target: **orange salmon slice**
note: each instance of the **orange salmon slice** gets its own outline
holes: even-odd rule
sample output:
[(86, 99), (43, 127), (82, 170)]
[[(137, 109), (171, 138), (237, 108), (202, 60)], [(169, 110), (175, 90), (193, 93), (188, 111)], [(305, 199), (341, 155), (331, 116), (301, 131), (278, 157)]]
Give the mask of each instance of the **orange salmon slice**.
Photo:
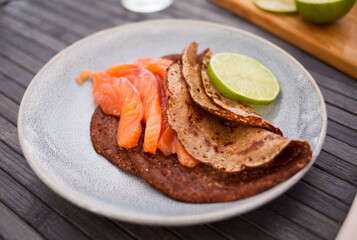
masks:
[(93, 85), (93, 94), (95, 101), (99, 103), (104, 113), (109, 115), (120, 116), (120, 120), (118, 126), (117, 141), (120, 146), (128, 149), (137, 146), (142, 129), (141, 120), (146, 124), (143, 151), (155, 154), (157, 147), (167, 156), (176, 153), (180, 164), (187, 167), (195, 167), (199, 162), (190, 156), (177, 139), (174, 131), (169, 128), (166, 117), (165, 112), (168, 95), (166, 84), (166, 70), (173, 62), (165, 59), (156, 59), (148, 57), (138, 59), (134, 64), (117, 64), (110, 67), (104, 72), (96, 72), (92, 70), (84, 70), (76, 80), (81, 85), (92, 73)]
[(174, 141), (175, 146), (175, 150), (177, 154), (178, 158), (179, 161), (181, 165), (192, 168), (193, 167), (195, 167), (199, 162), (199, 161), (195, 159), (191, 156), (188, 153), (182, 146), (175, 136), (175, 143)]
[(145, 58), (141, 58), (134, 62), (134, 64), (145, 68), (152, 72), (158, 74), (164, 81), (166, 78), (166, 71), (168, 67), (172, 64), (172, 61), (171, 60), (163, 59), (157, 59), (149, 57), (143, 57)]
[(117, 116), (120, 116), (118, 127), (117, 138), (118, 145), (127, 149), (137, 146), (142, 130), (141, 121), (144, 114), (144, 108), (139, 93), (131, 82), (126, 77), (114, 78), (108, 74), (103, 72), (96, 72), (92, 74), (93, 84), (93, 93), (94, 99), (98, 102), (105, 113)]
[(176, 153), (179, 161), (181, 165), (188, 167), (192, 167), (196, 166), (199, 162), (190, 156), (187, 152), (181, 145), (177, 139), (173, 130), (169, 128), (166, 117), (165, 112), (168, 95), (168, 91), (166, 85), (166, 71), (168, 67), (172, 64), (172, 60), (162, 59), (156, 59), (148, 57), (137, 59), (137, 61), (134, 64), (138, 65), (147, 69), (156, 74), (160, 84), (161, 105), (162, 113), (162, 125), (161, 132), (158, 144), (158, 148), (167, 156)]
[(76, 79), (75, 77), (76, 82), (80, 85), (84, 84), (82, 83), (84, 82), (88, 79), (91, 74), (95, 72), (94, 70), (84, 69), (81, 73)]
[(105, 71), (109, 74), (114, 77), (121, 77), (123, 76), (128, 78), (138, 91), (140, 94), (141, 98), (144, 108), (144, 115), (143, 120), (146, 125), (145, 131), (143, 148), (145, 152), (156, 153), (157, 146), (160, 135), (161, 128), (162, 122), (161, 116), (160, 95), (159, 90), (160, 90), (158, 81), (153, 74), (149, 71), (141, 67), (134, 64), (118, 64), (110, 67)]

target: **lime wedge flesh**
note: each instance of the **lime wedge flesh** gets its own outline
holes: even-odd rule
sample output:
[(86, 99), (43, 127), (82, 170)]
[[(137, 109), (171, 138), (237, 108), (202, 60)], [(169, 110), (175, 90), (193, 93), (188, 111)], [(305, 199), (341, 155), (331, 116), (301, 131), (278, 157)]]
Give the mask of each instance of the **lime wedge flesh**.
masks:
[(300, 15), (307, 20), (311, 22), (318, 23), (329, 23), (337, 20), (344, 16), (353, 6), (356, 0), (296, 0), (297, 9)]
[(225, 97), (249, 104), (262, 105), (268, 104), (275, 100), (280, 91), (280, 87), (276, 78), (272, 72), (262, 64), (253, 58), (230, 52), (224, 52), (213, 55), (208, 66), (208, 74), (211, 80), (216, 87)]
[(255, 5), (262, 9), (263, 10), (276, 13), (292, 13), (297, 11), (295, 4), (295, 0), (254, 0)]

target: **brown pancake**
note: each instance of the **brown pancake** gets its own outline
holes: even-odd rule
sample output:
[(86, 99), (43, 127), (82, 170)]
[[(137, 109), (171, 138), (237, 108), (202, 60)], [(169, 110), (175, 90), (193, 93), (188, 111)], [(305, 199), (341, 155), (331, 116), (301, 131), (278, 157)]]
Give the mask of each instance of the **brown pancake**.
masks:
[(234, 126), (232, 123), (213, 115), (196, 105), (192, 99), (182, 75), (182, 66), (178, 62), (170, 66), (167, 73), (167, 86), (170, 93), (167, 105), (166, 112), (169, 125), (176, 133), (178, 139), (187, 152), (194, 158), (199, 161), (210, 165), (215, 168), (228, 172), (237, 172), (242, 170), (247, 167), (256, 167), (267, 163), (271, 161), (285, 148), (292, 142), (299, 142), (299, 144), (309, 147), (308, 141), (292, 140), (273, 133), (264, 129), (242, 125)]
[[(277, 134), (282, 135), (281, 131), (266, 120), (247, 105), (239, 102), (231, 100), (226, 103), (221, 101), (227, 99), (217, 93), (212, 94), (213, 84), (208, 85), (207, 81), (210, 81), (206, 71), (212, 51), (208, 48), (204, 53), (199, 56), (197, 54), (198, 42), (194, 42), (188, 45), (187, 45), (182, 54), (183, 76), (189, 88), (189, 92), (194, 102), (207, 111), (217, 116), (246, 125), (264, 128)], [(203, 61), (202, 76), (201, 75), (201, 67)], [(205, 89), (209, 89), (207, 95)], [(221, 96), (221, 99), (215, 96)], [(206, 84), (206, 88), (204, 87), (204, 83)], [(229, 106), (228, 103), (232, 103)]]
[(118, 118), (113, 116), (106, 115), (98, 105), (91, 119), (90, 129), (90, 133), (92, 144), (96, 152), (104, 157), (112, 163), (121, 169), (127, 172), (135, 175), (139, 174), (137, 170), (133, 165), (128, 157), (128, 151), (117, 144), (116, 136), (118, 127)]
[(303, 168), (308, 162), (311, 157), (311, 152), (308, 146), (300, 142), (291, 142), (289, 147), (284, 150), (274, 161), (256, 168), (249, 168), (237, 173), (228, 173), (220, 171), (202, 163), (193, 168), (188, 168), (181, 165), (178, 161), (176, 155), (172, 155), (168, 157), (159, 152), (155, 155), (145, 153), (142, 149), (141, 151), (133, 150), (129, 151), (129, 156), (132, 162), (140, 173), (141, 177), (154, 187), (168, 196), (174, 199), (181, 201), (195, 203), (202, 203), (225, 202), (250, 197), (266, 190), (285, 180)]
[(311, 152), (307, 146), (301, 142), (293, 142), (273, 161), (260, 167), (254, 168), (249, 168), (237, 173), (228, 173), (220, 171), (202, 163), (193, 168), (188, 168), (181, 165), (178, 161), (176, 154), (166, 157), (159, 151), (154, 155), (146, 153), (142, 150), (143, 138), (142, 136), (139, 142), (139, 146), (128, 151), (119, 147), (116, 142), (116, 132), (119, 119), (115, 117), (104, 114), (99, 106), (93, 114), (91, 125), (91, 140), (96, 151), (121, 169), (130, 173), (138, 175), (139, 173), (146, 181), (169, 197), (181, 201), (195, 203), (202, 203), (225, 202), (249, 197), (264, 191), (287, 179), (305, 166), (311, 157)]
[(174, 63), (177, 62), (181, 61), (181, 59), (182, 55), (180, 54), (173, 54), (169, 55), (166, 55), (161, 58), (165, 59), (170, 60), (174, 62)]

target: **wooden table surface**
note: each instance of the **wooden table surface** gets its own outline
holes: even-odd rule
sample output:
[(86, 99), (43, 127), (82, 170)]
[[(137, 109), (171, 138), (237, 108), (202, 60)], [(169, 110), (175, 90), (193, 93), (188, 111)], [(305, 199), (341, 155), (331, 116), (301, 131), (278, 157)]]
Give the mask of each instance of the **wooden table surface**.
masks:
[[(254, 25), (205, 0), (176, 0), (172, 6), (162, 12), (150, 14), (140, 14), (128, 12), (122, 8), (118, 0), (14, 0), (0, 7), (0, 200), (0, 238), (9, 239), (332, 239), (336, 236), (349, 209), (357, 190), (357, 82), (339, 71)], [(131, 22), (161, 18), (185, 18), (205, 20), (233, 26), (256, 34), (276, 44), (288, 52), (305, 66), (318, 83), (327, 104), (328, 118), (327, 136), (322, 151), (315, 164), (303, 179), (285, 194), (274, 201), (252, 212), (223, 221), (187, 227), (149, 227), (117, 221), (98, 216), (77, 207), (57, 195), (39, 180), (25, 160), (19, 145), (17, 134), (17, 116), (20, 102), (25, 91), (32, 78), (50, 58), (70, 44), (99, 30)]]

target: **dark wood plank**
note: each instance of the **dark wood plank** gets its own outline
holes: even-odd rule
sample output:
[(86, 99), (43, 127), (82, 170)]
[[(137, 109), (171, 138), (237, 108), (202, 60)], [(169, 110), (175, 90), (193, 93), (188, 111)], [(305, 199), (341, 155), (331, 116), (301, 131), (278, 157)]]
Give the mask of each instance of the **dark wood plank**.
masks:
[[(300, 49), (301, 53), (293, 56), (297, 58), (297, 60), (301, 62), (310, 73), (321, 86), (326, 86), (328, 85), (327, 81), (331, 79), (336, 82), (334, 85), (341, 89), (350, 88), (356, 86), (356, 81), (347, 75), (334, 68), (326, 63), (307, 53), (301, 50)], [(316, 79), (318, 75), (322, 79)], [(296, 48), (293, 45), (292, 48)]]
[(326, 104), (326, 106), (328, 118), (333, 120), (337, 122), (354, 130), (357, 130), (357, 115), (355, 115), (353, 114), (336, 107), (328, 104)]
[(327, 135), (328, 135), (338, 140), (351, 146), (355, 148), (357, 148), (357, 131), (351, 129), (336, 122), (332, 120), (328, 120)]
[(334, 156), (324, 151), (322, 151), (314, 165), (316, 167), (325, 172), (343, 180), (353, 185), (353, 186), (357, 186), (357, 167)]
[(69, 237), (73, 239), (89, 239), (88, 237), (60, 216), (53, 211), (45, 204), (28, 191), (18, 183), (11, 178), (8, 174), (1, 170), (0, 171), (0, 200), (18, 215), (19, 215), (27, 222), (39, 232), (47, 238), (54, 239), (68, 239)]
[(20, 65), (27, 70), (35, 74), (42, 68), (43, 64), (42, 62), (33, 57), (18, 49), (12, 45), (9, 44), (4, 41), (0, 40), (0, 44), (1, 54), (5, 56)]
[(347, 85), (351, 87), (357, 87), (357, 84), (355, 80), (351, 77), (324, 62), (309, 54), (305, 54), (308, 56), (304, 62), (308, 66), (307, 68), (311, 71), (317, 73), (321, 75), (326, 79), (326, 78), (330, 78), (334, 79), (334, 80)]
[(183, 239), (187, 239), (204, 240), (208, 239), (223, 240), (228, 239), (222, 235), (218, 233), (211, 228), (206, 225), (197, 225), (197, 226), (177, 227), (170, 227), (169, 229), (177, 235)]
[(347, 97), (351, 99), (357, 100), (357, 88), (356, 88), (352, 86), (347, 83), (337, 80), (339, 79), (334, 79), (328, 76), (324, 75), (320, 73), (317, 73), (313, 71), (310, 71), (311, 75), (312, 75), (319, 86), (323, 86), (325, 88), (338, 93)]
[(20, 85), (14, 81), (0, 73), (0, 92), (17, 103), (20, 104), (22, 98), (24, 93), (25, 93), (25, 87)]
[(181, 239), (167, 229), (163, 227), (151, 227), (142, 225), (127, 223), (116, 221), (114, 222), (119, 226), (123, 228), (137, 239), (147, 240), (155, 240), (159, 237), (160, 239), (167, 240), (176, 240)]
[(357, 114), (357, 101), (338, 93), (334, 91), (330, 90), (324, 86), (321, 86), (320, 89), (326, 102), (334, 106), (336, 106), (355, 115)]
[(3, 143), (0, 141), (0, 153), (3, 157), (1, 160), (1, 164), (0, 168), (11, 174), (11, 177), (15, 179), (45, 203), (52, 208), (51, 212), (55, 212), (57, 213), (91, 237), (95, 239), (131, 239), (133, 238), (120, 228), (116, 226), (110, 221), (105, 218), (90, 213), (75, 206), (61, 198), (41, 182), (30, 168), (25, 159)]
[(51, 50), (50, 50), (39, 44), (17, 33), (8, 30), (4, 28), (0, 27), (0, 38), (1, 38), (21, 49), (27, 52), (38, 59), (43, 61), (44, 63), (51, 59), (57, 51)]
[(357, 166), (357, 158), (356, 160), (357, 153), (357, 149), (351, 146), (333, 138), (329, 136), (326, 136), (323, 148), (326, 152), (328, 152), (333, 155), (338, 157), (343, 160), (348, 162), (356, 166)]
[(6, 28), (11, 31), (13, 31), (34, 41), (41, 44), (42, 45), (57, 52), (63, 49), (68, 45), (62, 41), (34, 28), (30, 28), (22, 23), (6, 16), (3, 14), (3, 10), (0, 9), (0, 13), (1, 13), (0, 17), (1, 21), (0, 22), (0, 26)]
[(18, 153), (22, 155), (22, 151), (18, 139), (16, 126), (11, 123), (1, 116), (0, 117), (0, 141), (3, 141), (7, 145), (13, 149)]
[(36, 0), (32, 0), (31, 2), (33, 1), (37, 3), (43, 7), (47, 9), (47, 8), (52, 9), (52, 10), (57, 12), (65, 17), (67, 17), (73, 21), (85, 26), (96, 29), (97, 31), (108, 27), (108, 25), (102, 22), (98, 21), (90, 16), (74, 10), (66, 6), (60, 2), (44, 1)]
[(319, 236), (326, 239), (333, 239), (336, 235), (341, 225), (334, 221), (313, 209), (291, 198), (286, 195), (283, 195), (269, 204), (268, 203), (268, 207), (272, 209), (279, 214), (287, 218), (300, 225)]
[[(80, 0), (76, 1), (66, 0), (61, 0), (62, 5), (74, 10), (82, 15), (90, 16), (92, 18), (99, 22), (106, 24), (106, 26), (113, 26), (124, 23), (124, 21), (119, 18), (118, 17), (114, 18), (107, 14), (106, 12), (98, 11), (93, 3), (89, 5), (87, 1), (81, 2)], [(120, 3), (116, 3), (118, 4), (112, 4), (112, 7), (117, 7), (114, 5), (120, 5)], [(53, 2), (58, 2), (58, 0), (49, 0)]]
[(265, 207), (262, 207), (258, 209), (243, 215), (243, 219), (247, 220), (254, 223), (267, 232), (275, 238), (280, 239), (322, 239), (306, 229), (286, 218)]
[(349, 183), (331, 175), (317, 168), (313, 167), (308, 172), (304, 177), (303, 180), (310, 185), (320, 190), (349, 205), (351, 205), (354, 198), (357, 192), (357, 187)]
[(22, 12), (25, 12), (31, 15), (35, 15), (43, 21), (53, 24), (54, 26), (58, 26), (75, 35), (83, 37), (93, 33), (93, 30), (85, 26), (81, 25), (70, 19), (63, 16), (63, 15), (59, 14), (51, 9), (47, 9), (41, 8), (41, 6), (34, 2), (20, 1), (13, 1), (10, 6)]
[(256, 240), (271, 240), (275, 238), (273, 238), (257, 226), (247, 222), (240, 217), (236, 217), (230, 219), (213, 223), (209, 224), (212, 228), (231, 239), (235, 239)]
[(30, 15), (25, 12), (19, 11), (18, 9), (14, 8), (13, 8), (10, 3), (6, 8), (3, 9), (6, 15), (12, 18), (17, 20), (22, 23), (26, 25), (30, 28), (36, 28), (43, 31), (52, 36), (59, 39), (64, 42), (68, 44), (72, 43), (78, 40), (80, 38), (70, 32), (69, 32), (62, 28), (50, 24), (46, 21), (43, 21), (36, 16), (38, 16), (37, 14), (31, 15)]
[(9, 77), (14, 80), (18, 83), (25, 87), (29, 86), (28, 85), (31, 81), (34, 75), (34, 73), (28, 72), (30, 71), (24, 69), (5, 57), (0, 53), (0, 73)]
[(19, 107), (18, 104), (7, 98), (7, 97), (0, 93), (0, 115), (7, 119), (8, 120), (15, 125), (17, 124), (17, 115)]
[(1, 202), (0, 203), (0, 210), (1, 214), (0, 221), (0, 236), (6, 239), (11, 240), (40, 240), (45, 239), (22, 219), (17, 215), (9, 209)]
[(337, 222), (342, 222), (345, 218), (349, 209), (349, 205), (346, 204), (317, 189), (301, 181), (300, 181), (291, 189), (287, 193), (287, 195), (293, 198), (309, 207), (310, 207), (334, 220), (339, 221)]

